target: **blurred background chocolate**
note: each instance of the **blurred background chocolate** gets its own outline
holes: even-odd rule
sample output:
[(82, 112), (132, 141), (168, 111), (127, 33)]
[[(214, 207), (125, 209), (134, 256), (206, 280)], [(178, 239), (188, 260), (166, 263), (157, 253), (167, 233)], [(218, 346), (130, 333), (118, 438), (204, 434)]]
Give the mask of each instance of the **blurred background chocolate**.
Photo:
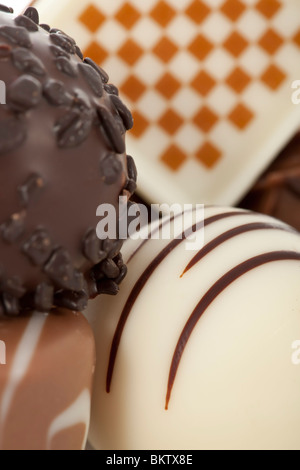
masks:
[(240, 204), (240, 207), (271, 215), (287, 223), (300, 230), (300, 130), (294, 138), (279, 155), (276, 159), (258, 181)]

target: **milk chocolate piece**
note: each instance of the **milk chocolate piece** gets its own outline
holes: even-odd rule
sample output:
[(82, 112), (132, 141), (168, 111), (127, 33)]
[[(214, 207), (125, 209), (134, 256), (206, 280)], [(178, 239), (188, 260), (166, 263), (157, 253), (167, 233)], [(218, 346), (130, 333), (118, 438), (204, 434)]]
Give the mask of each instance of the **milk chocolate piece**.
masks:
[(0, 337), (6, 348), (6, 365), (0, 365), (0, 450), (81, 450), (85, 447), (90, 415), (90, 404), (92, 380), (95, 363), (95, 352), (93, 335), (87, 322), (81, 314), (59, 308), (50, 314), (32, 313), (14, 318), (0, 317)]
[[(97, 223), (96, 210), (101, 203), (110, 204), (118, 211), (119, 197), (126, 188), (127, 197), (136, 184), (129, 183), (132, 178), (128, 174), (127, 163), (130, 175), (134, 175), (131, 159), (127, 160), (125, 149), (125, 131), (131, 126), (132, 120), (130, 113), (120, 100), (110, 96), (110, 88), (104, 89), (104, 84), (108, 86), (108, 75), (90, 59), (83, 60), (82, 53), (72, 38), (58, 28), (39, 27), (39, 14), (32, 6), (24, 14), (15, 18), (7, 7), (0, 7), (0, 44), (1, 78), (7, 86), (7, 104), (0, 106), (0, 256), (4, 279), (19, 278), (25, 292), (21, 298), (12, 296), (11, 292), (5, 290), (8, 284), (4, 282), (0, 285), (0, 312), (16, 314), (18, 306), (23, 313), (28, 308), (45, 310), (51, 303), (81, 310), (89, 295), (105, 291), (115, 293), (125, 270), (123, 264), (119, 265), (119, 258), (114, 262), (121, 248), (119, 240), (112, 240), (112, 245), (99, 242), (99, 249), (85, 235), (96, 229)], [(116, 280), (106, 277), (103, 271), (101, 281), (95, 278), (93, 269), (106, 258), (108, 265), (118, 266), (114, 271)]]
[(280, 154), (277, 158), (257, 182), (246, 197), (240, 204), (241, 207), (270, 215), (282, 220), (300, 231), (300, 132), (295, 137)]

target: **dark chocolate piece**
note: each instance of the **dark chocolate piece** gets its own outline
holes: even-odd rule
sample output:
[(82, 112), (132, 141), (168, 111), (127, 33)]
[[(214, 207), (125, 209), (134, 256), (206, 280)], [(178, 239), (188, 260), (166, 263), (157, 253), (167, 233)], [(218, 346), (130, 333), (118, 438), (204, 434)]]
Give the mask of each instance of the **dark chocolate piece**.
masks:
[(2, 302), (4, 309), (6, 315), (11, 316), (16, 316), (19, 314), (20, 310), (20, 306), (19, 299), (16, 297), (4, 291), (2, 294)]
[(76, 147), (83, 142), (89, 135), (92, 124), (92, 114), (88, 112), (82, 113), (75, 110), (71, 110), (64, 115), (56, 124), (54, 129), (57, 135), (57, 140), (59, 147), (64, 148), (69, 148)]
[(84, 77), (91, 89), (95, 94), (96, 96), (101, 97), (103, 94), (103, 89), (102, 82), (100, 78), (98, 73), (96, 72), (94, 68), (87, 64), (82, 63), (78, 63), (78, 67)]
[(30, 51), (24, 48), (17, 48), (12, 51), (12, 59), (14, 64), (16, 68), (25, 73), (29, 73), (41, 77), (45, 75), (45, 69), (40, 59), (39, 59)]
[(105, 184), (110, 185), (115, 183), (119, 178), (122, 171), (123, 170), (122, 165), (119, 160), (117, 160), (115, 155), (113, 154), (108, 154), (104, 159), (100, 161), (100, 173), (102, 174), (102, 178), (105, 183)]
[(49, 312), (52, 308), (53, 304), (54, 288), (53, 286), (49, 284), (44, 282), (45, 283), (40, 283), (37, 287), (35, 291), (34, 298), (34, 307), (37, 311), (44, 312)]
[(80, 292), (83, 288), (83, 278), (81, 274), (77, 272), (73, 266), (71, 258), (67, 250), (63, 248), (57, 248), (52, 254), (49, 260), (44, 267), (44, 271), (54, 283), (57, 286), (62, 289), (70, 290)]
[(31, 19), (31, 20), (37, 24), (39, 24), (39, 15), (37, 9), (33, 7), (29, 7), (25, 10), (24, 15), (26, 16)]
[(83, 311), (87, 306), (88, 301), (88, 297), (86, 293), (82, 291), (82, 292), (61, 291), (56, 293), (55, 296), (54, 300), (56, 305), (60, 307), (75, 311)]
[(17, 17), (16, 16), (15, 21), (16, 25), (24, 28), (31, 32), (35, 32), (38, 31), (38, 25), (31, 19), (27, 16), (23, 15), (21, 15)]
[(50, 32), (50, 28), (51, 29), (49, 25), (47, 24), (40, 24), (39, 26), (43, 29), (48, 32)]
[(6, 6), (2, 4), (0, 4), (0, 11), (7, 13), (12, 13), (15, 11), (10, 7)]
[(28, 257), (33, 264), (39, 266), (43, 266), (49, 258), (52, 252), (53, 248), (53, 244), (51, 238), (45, 229), (40, 228), (36, 230), (31, 236), (23, 245), (23, 250), (24, 254)]
[(16, 275), (12, 278), (5, 279), (5, 280), (1, 286), (1, 290), (2, 289), (9, 294), (19, 299), (20, 298), (25, 294), (26, 290), (22, 285), (21, 281)]
[(75, 54), (76, 50), (74, 44), (74, 42), (68, 37), (62, 34), (61, 35), (59, 31), (57, 32), (51, 32), (54, 30), (50, 30), (50, 39), (52, 43), (66, 51), (66, 52), (71, 54)]
[(40, 175), (36, 174), (33, 174), (29, 176), (29, 177), (25, 182), (25, 183), (18, 187), (18, 192), (20, 196), (21, 202), (23, 206), (27, 207), (28, 205), (44, 187), (45, 183), (43, 179)]
[(100, 241), (97, 236), (95, 229), (90, 229), (84, 238), (83, 243), (83, 253), (86, 258), (94, 264), (98, 264), (99, 263), (106, 258), (107, 254), (106, 252), (101, 250), (101, 245)]
[(23, 211), (19, 213), (17, 213), (12, 215), (8, 221), (4, 223), (0, 226), (0, 231), (2, 239), (6, 242), (10, 244), (14, 243), (15, 242), (20, 238), (24, 231), (24, 224), (26, 213), (27, 212)]
[(125, 150), (125, 145), (123, 137), (121, 134), (119, 127), (117, 123), (111, 114), (106, 107), (98, 105), (97, 107), (97, 111), (102, 128), (113, 150), (117, 153), (123, 153)]
[(53, 45), (51, 45), (50, 48), (50, 50), (55, 57), (66, 57), (64, 58), (70, 59), (70, 55), (64, 50), (57, 46)]
[(69, 76), (70, 77), (75, 78), (77, 75), (76, 69), (68, 59), (64, 57), (59, 57), (55, 59), (55, 63), (58, 70), (63, 73)]
[(39, 81), (33, 77), (24, 75), (18, 78), (9, 88), (9, 100), (15, 105), (21, 109), (26, 110), (34, 107), (38, 105), (41, 99), (42, 93), (42, 87)]
[(117, 87), (115, 85), (111, 84), (105, 84), (104, 87), (105, 91), (109, 94), (112, 95), (119, 96), (119, 91)]
[(132, 116), (130, 112), (123, 102), (121, 101), (119, 97), (113, 94), (110, 96), (111, 102), (112, 102), (123, 121), (126, 130), (128, 130), (132, 129), (133, 125), (133, 120)]
[(0, 26), (0, 35), (10, 41), (11, 43), (16, 44), (20, 46), (28, 48), (32, 47), (32, 43), (28, 32), (25, 28), (16, 26)]
[(89, 59), (88, 57), (84, 59), (84, 62), (92, 67), (100, 76), (103, 83), (105, 84), (108, 82), (109, 78), (108, 74), (90, 58)]
[(75, 44), (75, 48), (77, 56), (78, 56), (82, 61), (84, 57), (82, 52), (80, 48), (76, 45)]
[(43, 89), (43, 93), (45, 97), (46, 97), (50, 104), (57, 106), (59, 106), (66, 105), (64, 106), (70, 105), (72, 101), (72, 97), (67, 93), (64, 85), (63, 82), (57, 80), (51, 79), (49, 79), (45, 84)]
[(113, 296), (117, 295), (119, 291), (119, 287), (117, 283), (113, 281), (109, 280), (104, 280), (97, 283), (97, 286), (98, 294), (103, 294)]

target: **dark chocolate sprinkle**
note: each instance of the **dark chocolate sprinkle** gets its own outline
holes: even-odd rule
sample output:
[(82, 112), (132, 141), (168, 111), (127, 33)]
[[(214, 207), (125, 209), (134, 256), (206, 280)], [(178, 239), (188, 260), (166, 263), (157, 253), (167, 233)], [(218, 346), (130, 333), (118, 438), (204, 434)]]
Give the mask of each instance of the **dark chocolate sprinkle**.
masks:
[(2, 58), (6, 58), (10, 56), (11, 52), (11, 47), (8, 45), (4, 44), (0, 44), (0, 59)]
[(79, 63), (78, 66), (79, 69), (82, 73), (86, 81), (94, 93), (100, 98), (103, 94), (103, 85), (98, 73), (96, 72), (94, 68), (87, 64), (83, 63)]
[(18, 315), (20, 311), (20, 307), (19, 300), (15, 297), (9, 293), (3, 292), (2, 295), (2, 301), (6, 316), (7, 315), (12, 316), (16, 316)]
[(0, 35), (4, 37), (14, 44), (28, 48), (32, 46), (31, 40), (28, 32), (25, 28), (21, 27), (5, 26), (0, 26)]
[(36, 230), (31, 236), (23, 245), (22, 250), (34, 265), (40, 266), (44, 265), (50, 256), (52, 252), (53, 248), (52, 242), (50, 237), (46, 230), (41, 228)]
[(120, 116), (121, 117), (124, 124), (126, 130), (128, 130), (132, 129), (133, 125), (133, 118), (131, 113), (127, 107), (125, 105), (120, 99), (119, 97), (112, 94), (110, 97), (110, 99), (117, 111)]
[(109, 77), (105, 70), (104, 70), (99, 66), (90, 58), (89, 59), (88, 57), (84, 59), (84, 62), (92, 67), (100, 76), (102, 80), (102, 82), (106, 84), (108, 82), (109, 78)]
[(45, 75), (45, 69), (43, 63), (31, 52), (26, 49), (22, 48), (17, 48), (12, 51), (12, 59), (14, 64), (17, 68), (23, 72), (32, 74), (36, 75), (40, 77)]
[(66, 92), (63, 82), (52, 79), (49, 79), (46, 83), (43, 90), (43, 93), (46, 98), (49, 102), (51, 104), (56, 106), (67, 105), (65, 106), (70, 105), (72, 101), (72, 97)]
[(75, 54), (77, 52), (76, 51), (73, 40), (70, 38), (62, 34), (60, 34), (56, 32), (50, 32), (50, 39), (55, 45), (60, 47), (67, 52), (71, 54)]
[(133, 158), (129, 155), (127, 155), (127, 164), (128, 178), (136, 182), (137, 180), (137, 169)]
[(75, 68), (72, 64), (67, 58), (63, 57), (59, 57), (55, 59), (55, 63), (58, 70), (67, 75), (73, 78), (74, 78), (77, 76), (77, 72)]
[(31, 19), (31, 20), (37, 24), (39, 24), (39, 15), (37, 9), (33, 7), (29, 7), (25, 10), (24, 15), (26, 16)]
[(37, 286), (34, 297), (35, 310), (42, 312), (48, 312), (52, 309), (53, 303), (54, 289), (52, 285), (46, 283), (42, 283)]
[(111, 240), (107, 238), (108, 239), (103, 240), (102, 245), (102, 250), (106, 252), (107, 253), (107, 257), (113, 259), (119, 254), (123, 244), (123, 241), (121, 240)]
[(54, 129), (57, 135), (57, 140), (59, 147), (64, 148), (71, 148), (77, 146), (83, 142), (88, 136), (93, 122), (92, 113), (88, 111), (81, 113), (75, 110), (71, 110), (62, 117), (56, 124)]
[(100, 161), (100, 171), (101, 177), (105, 183), (105, 184), (110, 185), (116, 183), (120, 177), (121, 173), (122, 175), (123, 167), (121, 161), (117, 158), (115, 154), (108, 154), (105, 158)]
[(68, 290), (79, 291), (83, 289), (84, 280), (82, 274), (76, 271), (75, 270), (72, 264), (71, 258), (68, 252), (63, 248), (57, 248), (52, 254), (52, 255), (47, 263), (44, 267), (44, 271), (49, 277), (59, 288)]
[(104, 87), (105, 90), (108, 94), (117, 96), (119, 95), (119, 91), (117, 87), (115, 85), (111, 84), (105, 84)]
[(73, 99), (73, 106), (74, 106), (80, 110), (80, 111), (85, 112), (91, 109), (90, 101), (88, 97), (85, 92), (84, 92), (80, 89), (76, 89), (75, 92)]
[(51, 44), (50, 49), (52, 53), (55, 57), (65, 57), (69, 59), (70, 59), (70, 55), (65, 51), (59, 47)]
[(47, 24), (40, 24), (39, 26), (43, 29), (48, 32), (50, 32), (50, 28), (51, 29), (49, 25)]
[(19, 77), (10, 87), (9, 92), (9, 99), (13, 104), (22, 109), (26, 110), (37, 106), (41, 99), (42, 93), (42, 87), (39, 81), (33, 77), (24, 75)]
[(6, 6), (2, 4), (0, 4), (0, 11), (7, 13), (12, 13), (15, 11), (10, 7)]
[(120, 131), (119, 127), (117, 123), (111, 114), (106, 107), (98, 105), (97, 107), (97, 111), (99, 118), (101, 124), (105, 134), (107, 137), (113, 150), (117, 153), (124, 153), (125, 149), (125, 143)]
[(35, 32), (38, 31), (38, 25), (28, 17), (24, 15), (21, 15), (17, 17), (16, 16), (15, 21), (16, 25), (24, 28), (31, 32)]
[(74, 46), (74, 48), (76, 44), (75, 40), (63, 31), (61, 29), (55, 28), (51, 28), (50, 33), (57, 34), (62, 36), (68, 39), (70, 43), (72, 43)]
[(16, 276), (14, 276), (14, 277), (6, 279), (5, 280), (2, 284), (1, 283), (0, 290), (1, 290), (19, 299), (20, 298), (26, 293), (26, 290), (22, 284), (20, 278)]
[(80, 48), (76, 45), (75, 44), (75, 48), (77, 56), (82, 60), (83, 60), (83, 56), (84, 57), (82, 52)]
[(127, 189), (129, 193), (132, 194), (136, 191), (137, 187), (137, 185), (135, 181), (130, 179), (128, 179), (126, 185), (126, 191)]
[(13, 150), (18, 147), (22, 144), (26, 137), (26, 130), (24, 122), (19, 119), (15, 118), (11, 118), (4, 120), (0, 121), (0, 155), (8, 152)]
[(123, 264), (124, 265), (120, 268), (120, 272), (118, 277), (114, 279), (114, 282), (118, 284), (118, 285), (123, 281), (127, 274), (128, 268), (127, 270), (127, 266)]
[(83, 240), (83, 253), (86, 258), (94, 264), (95, 264), (99, 263), (105, 259), (107, 255), (106, 252), (101, 250), (100, 241), (97, 236), (95, 229), (91, 229), (86, 235)]
[(27, 207), (28, 205), (36, 195), (40, 193), (40, 191), (44, 188), (45, 184), (43, 179), (40, 175), (36, 174), (33, 174), (29, 176), (29, 177), (25, 182), (25, 183), (18, 187), (18, 192), (20, 196), (21, 202), (23, 206)]
[(101, 264), (101, 270), (105, 277), (106, 277), (109, 279), (113, 279), (119, 276), (119, 269), (115, 262), (111, 259), (105, 259)]
[(119, 291), (119, 287), (117, 283), (111, 280), (104, 280), (97, 283), (98, 294), (104, 294), (113, 296), (117, 295)]
[(0, 226), (0, 232), (3, 240), (8, 243), (11, 244), (17, 241), (23, 233), (24, 231), (24, 221), (26, 214), (27, 213), (24, 211), (12, 215), (8, 221), (4, 223)]
[(55, 294), (54, 301), (56, 306), (69, 309), (75, 311), (83, 311), (87, 307), (88, 299), (87, 295), (84, 291), (78, 292), (66, 291), (62, 291)]

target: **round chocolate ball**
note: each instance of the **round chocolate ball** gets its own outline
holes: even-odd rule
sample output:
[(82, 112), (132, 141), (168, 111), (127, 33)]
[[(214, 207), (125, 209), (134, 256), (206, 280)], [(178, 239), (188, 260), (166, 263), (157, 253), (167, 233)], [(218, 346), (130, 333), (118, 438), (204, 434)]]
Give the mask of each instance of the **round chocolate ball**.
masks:
[(83, 308), (89, 298), (103, 292), (115, 294), (126, 271), (120, 254), (121, 242), (117, 240), (99, 240), (96, 235), (96, 209), (101, 203), (110, 204), (117, 209), (120, 195), (125, 194), (128, 198), (135, 188), (136, 172), (132, 158), (125, 155), (125, 132), (133, 126), (132, 116), (118, 96), (118, 90), (110, 84), (107, 74), (90, 59), (85, 59), (75, 41), (63, 32), (45, 25), (40, 26), (37, 11), (30, 6), (23, 15), (16, 16), (6, 7), (0, 7), (0, 77), (2, 89), (6, 91), (6, 103), (0, 106), (0, 313), (15, 315), (29, 308), (47, 312), (53, 305), (79, 310)]

